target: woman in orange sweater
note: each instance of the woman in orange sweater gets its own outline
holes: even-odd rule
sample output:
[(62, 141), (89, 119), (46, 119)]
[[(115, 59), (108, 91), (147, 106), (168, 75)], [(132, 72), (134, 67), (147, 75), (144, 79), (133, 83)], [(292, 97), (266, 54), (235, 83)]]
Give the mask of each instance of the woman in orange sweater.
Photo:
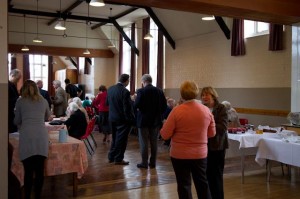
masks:
[(207, 146), (208, 138), (212, 137), (216, 134), (214, 118), (210, 110), (199, 101), (196, 100), (199, 90), (195, 82), (189, 81), (184, 81), (180, 88), (181, 98), (183, 99), (183, 103), (173, 109), (160, 132), (163, 139), (167, 139), (171, 138), (171, 145), (170, 154), (177, 181), (177, 188), (179, 199), (192, 199), (191, 184), (191, 175), (194, 182), (198, 197), (204, 199), (210, 199), (211, 197), (206, 176), (207, 158)]

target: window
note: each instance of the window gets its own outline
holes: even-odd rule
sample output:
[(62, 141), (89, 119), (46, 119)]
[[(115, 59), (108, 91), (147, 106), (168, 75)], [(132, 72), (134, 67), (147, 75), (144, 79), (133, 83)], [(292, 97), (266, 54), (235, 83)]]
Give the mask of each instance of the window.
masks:
[(42, 80), (43, 82), (43, 89), (48, 90), (48, 56), (44, 55), (29, 55), (30, 73), (30, 79), (34, 81), (38, 80)]
[[(131, 47), (127, 42), (123, 41), (123, 59), (122, 74), (126, 73), (127, 74), (132, 75), (130, 74), (131, 64)], [(131, 38), (131, 29), (130, 27), (126, 27), (125, 29), (124, 27), (124, 31), (129, 38)], [(127, 87), (130, 91), (130, 82), (129, 85)]]
[(261, 22), (256, 21), (244, 20), (244, 38), (253, 37), (261, 35), (269, 34), (269, 23)]
[(155, 87), (157, 80), (157, 65), (158, 41), (158, 28), (155, 23), (151, 18), (150, 21), (150, 34), (154, 37), (150, 40), (149, 47), (150, 45), (149, 54), (149, 72), (152, 78), (152, 83)]

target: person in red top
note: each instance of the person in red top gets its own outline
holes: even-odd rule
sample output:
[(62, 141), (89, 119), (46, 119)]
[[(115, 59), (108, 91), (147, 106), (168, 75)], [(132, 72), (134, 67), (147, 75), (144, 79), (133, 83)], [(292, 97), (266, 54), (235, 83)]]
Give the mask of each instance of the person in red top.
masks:
[(171, 143), (170, 154), (172, 163), (176, 177), (177, 183), (177, 190), (179, 199), (192, 199), (191, 184), (191, 176), (192, 176), (198, 197), (202, 199), (211, 199), (211, 196), (206, 175), (208, 146), (207, 148), (208, 138), (215, 136), (216, 133), (214, 117), (208, 107), (204, 106), (200, 101), (196, 100), (199, 90), (195, 82), (191, 81), (186, 81), (181, 84), (180, 91), (183, 103), (173, 108), (169, 115), (160, 132), (163, 139), (166, 140), (171, 138)]
[(108, 119), (109, 113), (109, 108), (106, 104), (107, 93), (107, 89), (106, 86), (102, 85), (99, 88), (99, 92), (95, 99), (93, 100), (92, 105), (94, 107), (98, 110), (99, 116), (99, 124), (98, 122), (99, 128), (99, 132), (103, 132), (104, 135), (103, 140), (104, 144), (105, 142), (109, 143), (111, 139), (111, 132), (109, 123)]

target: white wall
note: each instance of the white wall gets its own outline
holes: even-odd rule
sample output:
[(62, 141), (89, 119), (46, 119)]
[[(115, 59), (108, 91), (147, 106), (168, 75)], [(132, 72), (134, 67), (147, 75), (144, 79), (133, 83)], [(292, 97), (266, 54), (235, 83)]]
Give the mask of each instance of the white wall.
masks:
[(280, 87), (290, 87), (291, 81), (291, 28), (286, 26), (285, 37), (285, 50), (276, 52), (268, 51), (268, 36), (263, 36), (247, 39), (246, 44), (246, 55), (237, 57), (231, 56), (231, 40), (227, 40), (221, 30), (210, 34), (184, 39), (176, 41), (176, 50), (172, 49), (169, 44), (166, 44), (166, 57), (165, 88), (178, 88), (181, 82), (185, 80), (195, 80), (201, 87), (210, 85), (216, 88), (257, 88)]

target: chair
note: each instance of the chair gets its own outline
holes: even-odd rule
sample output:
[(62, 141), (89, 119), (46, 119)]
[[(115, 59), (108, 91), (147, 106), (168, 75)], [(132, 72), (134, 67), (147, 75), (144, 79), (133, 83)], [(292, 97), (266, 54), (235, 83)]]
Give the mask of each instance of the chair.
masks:
[(92, 119), (95, 115), (94, 111), (92, 107), (87, 107), (85, 108), (89, 117), (89, 119)]
[(239, 121), (242, 127), (243, 126), (244, 126), (248, 124), (248, 119), (242, 118), (240, 118)]
[[(94, 153), (96, 148), (97, 148), (97, 144), (92, 134), (96, 120), (96, 117), (93, 117), (89, 122), (87, 126), (85, 134), (81, 137), (81, 139), (84, 143), (90, 155), (94, 155), (92, 154)], [(89, 138), (90, 136), (93, 142), (94, 147), (93, 147), (88, 138)]]

